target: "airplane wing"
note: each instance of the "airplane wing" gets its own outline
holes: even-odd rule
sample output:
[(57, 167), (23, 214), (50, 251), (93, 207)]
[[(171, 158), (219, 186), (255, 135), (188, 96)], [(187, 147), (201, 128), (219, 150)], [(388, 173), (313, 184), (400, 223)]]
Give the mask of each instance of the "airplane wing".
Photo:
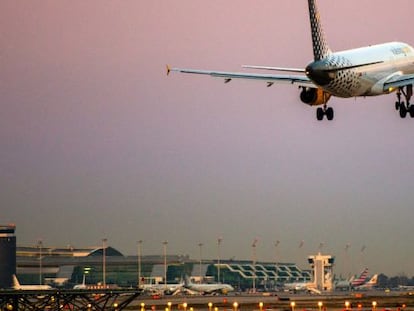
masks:
[(412, 84), (414, 84), (414, 74), (410, 74), (406, 75), (402, 75), (394, 76), (384, 83), (384, 91), (401, 87), (406, 86)]
[(234, 79), (244, 79), (265, 81), (268, 87), (272, 86), (275, 83), (283, 83), (292, 84), (305, 87), (312, 87), (316, 88), (315, 84), (307, 77), (304, 75), (294, 74), (296, 75), (270, 74), (261, 74), (253, 73), (233, 72), (215, 71), (205, 70), (187, 69), (179, 68), (170, 68), (167, 64), (167, 75), (171, 72), (176, 72), (192, 74), (208, 75), (213, 77), (224, 78), (224, 82), (227, 83)]

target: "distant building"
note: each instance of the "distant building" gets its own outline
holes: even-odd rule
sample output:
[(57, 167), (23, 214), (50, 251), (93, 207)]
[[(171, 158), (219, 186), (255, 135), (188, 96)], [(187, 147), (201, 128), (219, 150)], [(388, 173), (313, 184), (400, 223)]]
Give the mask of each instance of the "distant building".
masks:
[(12, 285), (12, 277), (16, 272), (16, 246), (15, 225), (7, 225), (5, 226), (0, 226), (0, 289), (10, 288)]
[[(73, 286), (73, 284), (81, 283), (84, 275), (88, 284), (96, 284), (103, 281), (103, 247), (77, 248), (69, 246), (65, 248), (59, 248), (43, 247), (41, 251), (38, 246), (28, 246), (24, 247), (17, 247), (17, 273), (21, 283), (38, 283), (41, 270), (44, 283), (49, 283), (55, 286)], [(312, 275), (310, 271), (302, 270), (292, 263), (280, 263), (258, 262), (253, 266), (251, 261), (220, 260), (220, 281), (228, 283), (240, 289), (250, 289), (254, 277), (259, 287), (271, 289), (284, 282), (301, 281), (311, 281)], [(218, 271), (217, 261), (204, 259), (201, 268), (198, 260), (192, 259), (186, 255), (167, 255), (167, 283), (179, 282), (186, 274), (194, 279), (209, 281), (217, 281)], [(125, 256), (114, 248), (108, 246), (105, 250), (106, 267), (105, 272), (107, 284), (117, 284), (121, 286), (137, 286), (138, 280), (138, 256)], [(155, 283), (164, 282), (164, 255), (159, 255), (141, 257), (141, 283)], [(43, 260), (39, 260), (41, 254)]]

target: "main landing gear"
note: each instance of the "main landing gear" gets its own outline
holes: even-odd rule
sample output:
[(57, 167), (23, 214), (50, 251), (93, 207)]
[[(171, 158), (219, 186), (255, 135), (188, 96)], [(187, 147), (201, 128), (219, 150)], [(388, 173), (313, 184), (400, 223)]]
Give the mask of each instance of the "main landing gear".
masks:
[[(398, 112), (399, 109), (399, 113), (401, 118), (405, 118), (407, 115), (407, 113), (409, 113), (411, 118), (414, 118), (414, 105), (411, 105), (410, 100), (413, 94), (413, 86), (411, 85), (407, 85), (404, 91), (404, 87), (400, 87), (397, 92), (397, 100), (395, 104), (395, 107)], [(407, 102), (401, 101), (401, 95), (403, 95), (406, 101)]]
[(332, 107), (328, 107), (326, 106), (328, 105), (324, 104), (323, 108), (319, 107), (317, 108), (316, 113), (317, 120), (319, 121), (323, 120), (323, 119), (326, 114), (327, 120), (332, 121), (334, 117), (334, 111)]

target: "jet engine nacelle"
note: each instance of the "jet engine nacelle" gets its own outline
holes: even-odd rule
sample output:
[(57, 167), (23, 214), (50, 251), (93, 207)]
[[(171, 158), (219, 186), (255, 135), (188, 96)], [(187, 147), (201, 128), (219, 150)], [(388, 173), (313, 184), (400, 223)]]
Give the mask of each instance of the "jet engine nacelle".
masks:
[(330, 97), (330, 94), (325, 92), (321, 89), (317, 88), (303, 88), (300, 94), (300, 98), (302, 102), (311, 106), (316, 106), (326, 104)]

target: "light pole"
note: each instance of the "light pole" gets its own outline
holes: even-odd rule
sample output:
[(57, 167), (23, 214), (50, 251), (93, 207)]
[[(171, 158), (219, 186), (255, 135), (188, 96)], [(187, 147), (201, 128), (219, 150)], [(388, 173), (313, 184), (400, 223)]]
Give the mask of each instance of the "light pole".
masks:
[(252, 244), (252, 257), (253, 275), (253, 287), (252, 292), (255, 293), (256, 291), (256, 266), (255, 268), (256, 262), (256, 248), (258, 240), (259, 239), (255, 238)]
[(104, 289), (106, 286), (106, 244), (107, 240), (108, 239), (104, 238), (102, 240), (102, 257), (103, 265), (103, 283)]
[(166, 240), (162, 242), (163, 246), (164, 258), (164, 278), (165, 290), (167, 290), (167, 250), (168, 240), (167, 242)]
[(143, 241), (141, 240), (140, 240), (137, 242), (138, 246), (137, 250), (138, 260), (138, 280), (137, 285), (138, 283), (138, 288), (142, 287), (141, 286), (141, 259), (142, 249), (141, 249)]
[(39, 285), (42, 285), (42, 248), (43, 244), (41, 239), (38, 240), (39, 254)]
[(274, 243), (275, 249), (275, 265), (277, 265), (277, 259), (278, 255), (277, 248), (280, 243), (280, 241), (278, 240)]
[(221, 283), (220, 272), (220, 260), (221, 254), (220, 249), (221, 243), (223, 239), (224, 238), (220, 237), (217, 239), (218, 247), (218, 268), (217, 266), (218, 270), (218, 283)]
[(202, 249), (203, 243), (200, 243), (198, 244), (199, 248), (199, 256), (200, 254), (199, 263), (199, 282), (201, 285), (202, 281)]

